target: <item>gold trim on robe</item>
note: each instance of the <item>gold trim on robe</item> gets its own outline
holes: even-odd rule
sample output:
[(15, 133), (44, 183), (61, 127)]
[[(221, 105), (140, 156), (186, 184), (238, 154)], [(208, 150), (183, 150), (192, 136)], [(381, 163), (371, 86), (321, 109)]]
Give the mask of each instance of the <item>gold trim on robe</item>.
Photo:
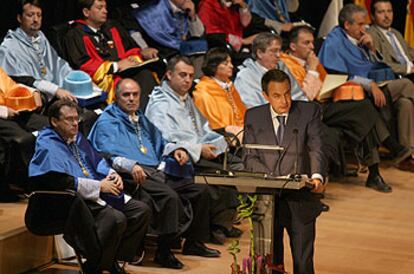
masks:
[(96, 71), (92, 78), (94, 82), (94, 83), (98, 84), (96, 85), (103, 90), (108, 93), (107, 100), (106, 100), (108, 104), (112, 103), (114, 101), (115, 97), (115, 80), (113, 75), (108, 73), (113, 63), (114, 62), (108, 61), (104, 61), (99, 67)]

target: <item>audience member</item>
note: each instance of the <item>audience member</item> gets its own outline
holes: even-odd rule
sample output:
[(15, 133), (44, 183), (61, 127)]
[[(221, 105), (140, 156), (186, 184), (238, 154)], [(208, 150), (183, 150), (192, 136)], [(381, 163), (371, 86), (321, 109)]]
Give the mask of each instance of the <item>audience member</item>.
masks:
[(135, 79), (140, 85), (143, 92), (142, 101), (142, 105), (146, 104), (150, 92), (157, 83), (152, 73), (147, 68), (135, 68), (147, 59), (157, 58), (157, 50), (152, 48), (140, 49), (125, 30), (113, 22), (107, 20), (107, 8), (105, 0), (79, 0), (78, 2), (84, 18), (75, 22), (64, 38), (64, 46), (67, 57), (72, 66), (88, 73), (96, 84), (102, 89), (108, 92), (108, 104), (114, 100), (115, 85), (117, 81), (123, 77), (129, 76)]
[(305, 93), (300, 88), (297, 82), (290, 73), (288, 68), (280, 60), (280, 54), (282, 46), (282, 40), (278, 35), (270, 33), (261, 33), (253, 40), (252, 49), (252, 54), (254, 59), (250, 58), (245, 60), (236, 76), (235, 82), (235, 86), (247, 108), (258, 106), (266, 103), (265, 97), (263, 95), (261, 87), (261, 78), (268, 70), (275, 69), (280, 69), (289, 75), (291, 84), (291, 92), (293, 100), (307, 100)]
[[(171, 253), (171, 243), (175, 237), (184, 236), (186, 240), (183, 249), (183, 255), (196, 255), (208, 257), (219, 257), (218, 251), (206, 247), (203, 242), (209, 240), (209, 221), (208, 217), (209, 207), (208, 185), (194, 184), (194, 178), (191, 172), (192, 165), (189, 161), (189, 156), (182, 146), (166, 142), (162, 137), (161, 133), (139, 110), (140, 88), (134, 80), (126, 78), (118, 82), (116, 90), (116, 102), (107, 107), (98, 119), (89, 136), (93, 146), (102, 154), (110, 156), (114, 169), (127, 174), (132, 180), (133, 190), (140, 189), (131, 195), (135, 198), (148, 203), (153, 211), (154, 228), (161, 236), (154, 261), (165, 267), (176, 268), (182, 268), (183, 264)], [(181, 222), (182, 206), (192, 204), (189, 216), (191, 223), (189, 227)], [(177, 199), (175, 192), (177, 192), (182, 201), (182, 205)], [(165, 165), (164, 172), (160, 169), (163, 164)], [(182, 225), (182, 230), (178, 229)], [(168, 239), (167, 235), (172, 235)]]
[(261, 17), (266, 19), (268, 25), (273, 24), (275, 31), (279, 34), (283, 31), (288, 32), (292, 29), (293, 25), (290, 19), (289, 12), (294, 12), (298, 9), (299, 5), (299, 1), (297, 0), (247, 0), (252, 12), (257, 14)]
[[(320, 61), (328, 71), (345, 74), (349, 75), (352, 81), (362, 85), (364, 89), (371, 97), (376, 107), (381, 110), (381, 114), (389, 112), (390, 106), (383, 92), (375, 81), (381, 78), (386, 79), (387, 76), (383, 69), (377, 69), (376, 60), (378, 59), (376, 50), (372, 38), (365, 30), (365, 20), (367, 13), (365, 9), (359, 6), (352, 4), (348, 4), (343, 7), (339, 15), (339, 26), (335, 27), (329, 34), (323, 44), (319, 54)], [(404, 160), (404, 168), (414, 171), (414, 163), (411, 159), (410, 150), (397, 144), (394, 138), (389, 138), (383, 143), (391, 152), (395, 159), (395, 163), (399, 165)], [(406, 94), (413, 95), (412, 83), (406, 79), (391, 80), (385, 85), (393, 98), (397, 98)], [(402, 120), (399, 125), (402, 126), (412, 127), (414, 125), (407, 125)], [(408, 134), (411, 130), (406, 128), (399, 131)], [(412, 113), (405, 113), (399, 116), (404, 118)], [(385, 120), (390, 115), (386, 116), (382, 115)], [(368, 77), (377, 78), (373, 80)], [(407, 111), (414, 111), (412, 108)], [(406, 141), (410, 138), (406, 136)]]
[[(149, 2), (137, 9), (132, 11), (133, 16), (140, 26), (145, 32), (145, 40), (151, 45), (158, 49), (163, 56), (172, 56), (181, 52), (182, 54), (193, 53), (199, 51), (206, 51), (206, 48), (199, 48), (196, 43), (192, 43), (192, 38), (200, 38), (204, 33), (204, 26), (200, 19), (196, 13), (195, 6), (192, 0), (161, 0), (157, 2)], [(185, 47), (188, 44), (196, 47), (191, 49), (194, 52), (185, 52)], [(130, 36), (134, 37), (133, 32)]]
[[(278, 176), (294, 173), (296, 168), (300, 174), (306, 174), (311, 178), (310, 182), (314, 185), (313, 192), (322, 192), (324, 179), (322, 175), (326, 173), (326, 160), (322, 149), (323, 145), (321, 136), (322, 130), (321, 113), (320, 108), (317, 104), (309, 102), (291, 101), (289, 76), (282, 71), (274, 69), (265, 73), (262, 80), (262, 87), (265, 97), (269, 103), (247, 110), (245, 120), (245, 130), (244, 143), (253, 144), (279, 145), (286, 149), (282, 152), (277, 152), (265, 150), (250, 150), (246, 152), (244, 161), (247, 169), (252, 172), (262, 172)], [(290, 243), (293, 260), (293, 272), (304, 274), (314, 273), (314, 267), (313, 262), (316, 218), (321, 212), (320, 199), (307, 190), (294, 191), (284, 190), (275, 196), (276, 210), (273, 219), (273, 242), (272, 252), (276, 257), (276, 263), (284, 274), (283, 259), (283, 231), (286, 227), (290, 239)], [(299, 141), (294, 146), (294, 129), (299, 129), (298, 137)], [(295, 155), (299, 155), (299, 162), (296, 162)]]
[(238, 136), (238, 133), (243, 129), (244, 117), (246, 109), (240, 97), (231, 80), (233, 73), (233, 67), (231, 58), (229, 54), (225, 49), (217, 48), (213, 48), (207, 52), (202, 68), (204, 75), (196, 86), (193, 94), (194, 102), (198, 109), (208, 121), (210, 127), (214, 130), (223, 134), (226, 132)]
[(242, 0), (201, 0), (199, 4), (198, 11), (199, 16), (205, 27), (207, 39), (224, 40), (232, 46), (235, 51), (239, 51), (244, 45), (251, 45), (254, 36), (243, 38), (243, 30), (251, 23), (252, 15), (247, 4)]
[(371, 3), (371, 11), (373, 23), (367, 32), (372, 36), (375, 49), (380, 52), (383, 58), (383, 62), (390, 66), (395, 73), (401, 75), (408, 75), (414, 73), (414, 50), (404, 39), (401, 33), (397, 30), (391, 27), (393, 22), (394, 16), (392, 2), (389, 0), (373, 0)]
[(413, 171), (414, 155), (414, 86), (413, 82), (414, 68), (414, 49), (406, 43), (401, 33), (391, 27), (393, 20), (393, 8), (390, 0), (378, 0), (371, 2), (371, 11), (373, 24), (368, 31), (372, 36), (374, 45), (376, 49), (383, 57), (383, 62), (387, 64), (397, 74), (408, 77), (411, 81), (404, 78), (400, 81), (404, 81), (404, 88), (400, 90), (393, 90), (392, 98), (398, 113), (398, 134), (400, 143), (405, 146), (411, 149), (411, 158), (399, 164), (400, 169), (409, 171)]
[[(208, 166), (217, 169), (222, 169), (223, 165), (219, 160), (227, 148), (227, 144), (223, 136), (211, 130), (207, 121), (198, 111), (192, 99), (188, 94), (192, 86), (194, 70), (191, 60), (186, 57), (179, 56), (171, 58), (167, 66), (166, 78), (161, 84), (161, 86), (155, 88), (152, 94), (145, 113), (149, 120), (159, 128), (164, 138), (169, 142), (175, 143), (184, 147), (189, 154), (193, 162), (197, 166)], [(239, 235), (232, 227), (232, 219), (238, 204), (236, 198), (236, 194), (234, 189), (223, 187), (214, 187), (210, 187), (211, 206), (214, 218), (211, 219), (212, 231), (214, 238), (218, 242), (223, 243), (223, 235)]]
[(62, 88), (65, 76), (73, 70), (67, 62), (58, 56), (41, 30), (42, 18), (42, 10), (39, 0), (18, 0), (18, 10), (17, 19), (20, 25), (15, 31), (9, 30), (0, 47), (0, 66), (11, 76), (31, 76), (29, 80), (25, 84), (34, 86), (38, 90), (45, 93), (50, 97), (56, 96), (59, 99), (67, 99), (76, 101), (76, 97), (68, 91)]
[[(75, 191), (85, 200), (87, 214), (77, 211), (76, 220), (67, 220), (72, 225), (67, 227), (67, 232), (75, 241), (74, 245), (84, 247), (83, 254), (86, 258), (87, 273), (97, 273), (107, 269), (111, 273), (124, 273), (116, 260), (131, 262), (138, 255), (143, 243), (150, 217), (150, 210), (145, 204), (134, 200), (123, 192), (123, 182), (121, 178), (94, 149), (84, 137), (78, 132), (79, 118), (76, 103), (65, 100), (57, 100), (49, 109), (49, 116), (50, 126), (40, 132), (36, 142), (36, 150), (29, 167), (29, 174), (36, 190), (64, 190), (71, 189)], [(83, 219), (79, 216), (89, 216), (93, 221)], [(85, 227), (81, 224), (90, 224)]]
[[(379, 173), (378, 165), (380, 161), (379, 157), (378, 148), (379, 144), (389, 136), (388, 130), (369, 99), (364, 99), (364, 91), (360, 85), (352, 82), (339, 87), (335, 92), (359, 91), (361, 98), (344, 98), (340, 100), (333, 98), (323, 104), (323, 122), (331, 128), (340, 129), (348, 141), (348, 143), (357, 147), (363, 147), (361, 155), (362, 159), (368, 166), (369, 170), (369, 174), (366, 186), (375, 188), (376, 190), (387, 192), (391, 190), (383, 181)], [(310, 101), (317, 101), (322, 87), (322, 83), (326, 75), (326, 71), (320, 63), (318, 58), (314, 52), (314, 42), (313, 29), (306, 26), (293, 28), (289, 34), (288, 43), (288, 54), (282, 54), (281, 59), (289, 69), (307, 96)]]
[[(14, 109), (15, 105), (9, 105), (7, 100), (12, 91), (18, 89), (19, 85), (14, 82), (0, 67), (0, 137), (2, 144), (3, 153), (4, 158), (1, 163), (4, 167), (4, 173), (0, 185), (0, 201), (15, 201), (19, 198), (14, 194), (10, 192), (9, 185), (13, 183), (27, 190), (27, 169), (34, 152), (35, 141), (36, 137), (32, 132), (37, 131), (48, 125), (48, 118), (33, 111), (21, 111)], [(34, 92), (32, 100), (36, 101), (34, 97), (38, 97), (37, 101), (41, 101), (39, 92)]]

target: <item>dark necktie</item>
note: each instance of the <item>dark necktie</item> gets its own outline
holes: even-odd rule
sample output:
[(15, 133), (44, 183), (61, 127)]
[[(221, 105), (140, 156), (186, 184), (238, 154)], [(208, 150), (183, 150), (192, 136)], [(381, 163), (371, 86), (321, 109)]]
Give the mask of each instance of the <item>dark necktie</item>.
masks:
[(277, 119), (279, 123), (279, 126), (277, 132), (277, 137), (279, 145), (282, 143), (285, 129), (285, 120), (286, 116), (276, 116)]
[(406, 65), (406, 61), (399, 47), (398, 46), (395, 35), (391, 31), (387, 31), (387, 35), (390, 39), (390, 42), (396, 56), (400, 64), (405, 65)]

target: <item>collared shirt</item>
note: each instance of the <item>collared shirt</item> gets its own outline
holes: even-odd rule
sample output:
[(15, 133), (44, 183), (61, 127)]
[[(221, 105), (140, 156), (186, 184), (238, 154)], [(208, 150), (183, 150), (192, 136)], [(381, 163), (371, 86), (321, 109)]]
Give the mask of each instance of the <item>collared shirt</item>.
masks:
[(227, 82), (222, 81), (214, 77), (212, 77), (220, 86), (223, 89), (228, 92), (229, 92), (231, 87), (234, 84), (231, 81)]
[[(268, 71), (268, 69), (262, 65), (259, 61), (256, 60), (255, 62), (258, 67), (262, 70), (263, 70), (264, 73)], [(274, 67), (277, 68), (277, 67), (278, 66)]]
[(292, 58), (296, 60), (300, 65), (306, 69), (307, 73), (311, 74), (312, 75), (316, 78), (319, 78), (319, 73), (317, 71), (308, 69), (308, 65), (306, 61), (291, 54), (289, 54)]
[(277, 116), (285, 116), (285, 126), (287, 123), (288, 117), (288, 113), (285, 113), (279, 114), (275, 111), (274, 110), (272, 106), (270, 105), (271, 116), (274, 130), (275, 135), (277, 135), (278, 129), (280, 124), (277, 118)]
[(409, 59), (404, 50), (401, 44), (395, 35), (392, 31), (391, 28), (387, 29), (386, 29), (379, 27), (378, 29), (381, 31), (391, 45), (394, 43), (391, 41), (391, 37), (387, 34), (390, 33), (394, 36), (394, 40), (401, 54), (405, 60), (407, 64), (407, 74), (411, 72), (412, 67), (414, 66), (413, 62)]
[[(271, 115), (274, 131), (274, 132), (277, 137), (277, 133), (279, 126), (279, 122), (277, 118), (277, 116), (285, 116), (285, 125), (286, 125), (288, 120), (289, 114), (287, 113), (283, 113), (279, 114), (275, 111), (274, 110), (270, 104), (270, 107)], [(324, 182), (324, 179), (322, 175), (318, 173), (314, 173), (311, 177), (313, 179), (318, 179)]]

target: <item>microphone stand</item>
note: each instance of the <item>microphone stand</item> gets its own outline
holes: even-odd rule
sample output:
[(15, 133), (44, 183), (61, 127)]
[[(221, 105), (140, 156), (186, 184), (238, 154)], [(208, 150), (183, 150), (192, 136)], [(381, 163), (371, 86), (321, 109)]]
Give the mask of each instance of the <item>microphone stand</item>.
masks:
[(299, 172), (299, 166), (298, 168), (299, 162), (299, 154), (298, 147), (299, 149), (298, 138), (298, 129), (294, 129), (293, 132), (295, 136), (296, 155), (296, 158), (294, 164), (294, 174), (291, 175), (291, 179), (292, 179), (297, 182), (301, 181), (302, 177), (300, 173)]

